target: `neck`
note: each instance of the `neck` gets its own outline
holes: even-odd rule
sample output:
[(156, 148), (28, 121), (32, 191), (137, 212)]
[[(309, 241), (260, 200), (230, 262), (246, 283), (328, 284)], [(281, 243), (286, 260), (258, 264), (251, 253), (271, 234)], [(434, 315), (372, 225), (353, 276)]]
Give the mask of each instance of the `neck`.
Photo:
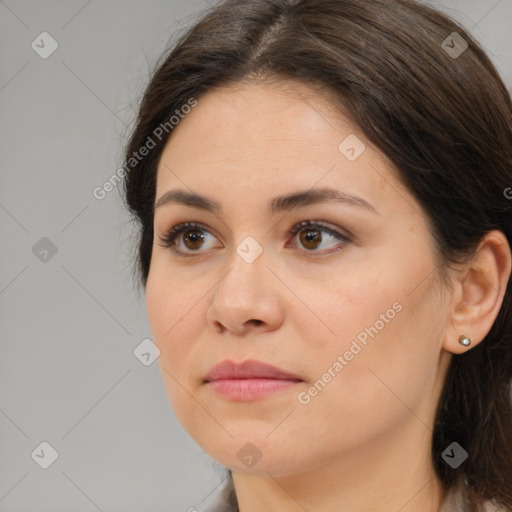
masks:
[(305, 512), (405, 512), (439, 512), (446, 495), (445, 491), (433, 468), (430, 451), (431, 433), (417, 418), (408, 427), (408, 431), (401, 430), (380, 438), (341, 454), (326, 454), (318, 465), (304, 463), (303, 471), (292, 474), (279, 476), (263, 470), (259, 475), (245, 473), (233, 470), (232, 474), (240, 512)]

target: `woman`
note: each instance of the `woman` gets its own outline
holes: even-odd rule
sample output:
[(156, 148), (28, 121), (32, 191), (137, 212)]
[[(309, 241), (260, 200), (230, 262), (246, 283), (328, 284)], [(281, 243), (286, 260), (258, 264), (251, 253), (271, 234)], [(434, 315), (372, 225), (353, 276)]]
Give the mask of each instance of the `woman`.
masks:
[(512, 106), (509, 94), (486, 54), (462, 27), (431, 8), (409, 0), (228, 0), (207, 12), (176, 44), (156, 69), (144, 95), (136, 125), (126, 151), (125, 201), (140, 225), (137, 264), (167, 395), (180, 423), (206, 452), (228, 469), (227, 481), (207, 509), (213, 511), (480, 511), (512, 509), (512, 322), (511, 299), (512, 177)]

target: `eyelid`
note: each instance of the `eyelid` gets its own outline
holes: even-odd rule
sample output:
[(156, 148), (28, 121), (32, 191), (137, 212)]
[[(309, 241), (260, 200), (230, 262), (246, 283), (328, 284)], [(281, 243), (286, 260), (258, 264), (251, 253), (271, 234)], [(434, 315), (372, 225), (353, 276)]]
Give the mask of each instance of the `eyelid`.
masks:
[[(196, 230), (205, 232), (214, 235), (218, 240), (218, 237), (213, 230), (200, 222), (191, 221), (187, 221), (176, 224), (171, 228), (158, 235), (159, 245), (166, 249), (170, 249), (179, 256), (188, 257), (192, 257), (199, 256), (208, 252), (203, 250), (185, 252), (176, 248), (175, 242), (183, 232)], [(316, 220), (304, 220), (294, 224), (291, 229), (286, 232), (290, 236), (295, 237), (297, 233), (308, 228), (315, 228), (337, 239), (341, 243), (345, 245), (350, 243), (353, 244), (355, 237), (347, 230), (342, 230), (336, 227), (331, 227), (331, 224), (324, 221)], [(301, 252), (309, 256), (318, 257), (337, 252), (345, 247), (341, 248), (321, 251), (309, 251), (304, 248)]]
[[(163, 231), (164, 232), (157, 237), (160, 243), (159, 245), (165, 248), (171, 248), (171, 237), (172, 239), (172, 243), (185, 231), (189, 230), (191, 231), (195, 229), (200, 231), (204, 231), (209, 233), (215, 236), (215, 238), (218, 238), (214, 231), (209, 228), (205, 225), (199, 222), (191, 221), (185, 221), (187, 222), (182, 222), (175, 225), (171, 228)], [(197, 251), (197, 254), (201, 253), (206, 251)]]
[(326, 232), (332, 236), (342, 240), (348, 241), (352, 241), (354, 237), (346, 229), (344, 234), (339, 228), (330, 226), (332, 225), (323, 221), (318, 221), (306, 220), (296, 223), (288, 232), (288, 234), (293, 235), (297, 234), (300, 230), (305, 229), (308, 227), (316, 227), (321, 228), (321, 231)]

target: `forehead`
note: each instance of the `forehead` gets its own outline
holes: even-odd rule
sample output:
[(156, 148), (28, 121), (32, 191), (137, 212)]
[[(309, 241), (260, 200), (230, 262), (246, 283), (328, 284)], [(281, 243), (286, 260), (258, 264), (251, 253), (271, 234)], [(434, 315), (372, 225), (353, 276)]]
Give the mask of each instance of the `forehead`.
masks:
[[(306, 86), (295, 82), (283, 82), (276, 84), (235, 84), (208, 91), (198, 99), (198, 104), (172, 131), (169, 144), (195, 147), (199, 144), (206, 151), (212, 144), (219, 150), (223, 147), (234, 154), (240, 146), (268, 146), (279, 140), (288, 140), (288, 146), (296, 141), (295, 145), (300, 147), (300, 142), (306, 140), (312, 143), (319, 143), (321, 138), (314, 134), (323, 134), (321, 142), (328, 144), (332, 140), (324, 138), (328, 131), (333, 135), (356, 129), (349, 121), (336, 111), (334, 105), (325, 98)], [(275, 153), (285, 146), (277, 145), (273, 149)], [(308, 148), (302, 148), (306, 154)]]
[[(159, 162), (157, 184), (157, 199), (170, 188), (177, 187), (206, 195), (213, 190), (219, 191), (219, 199), (252, 190), (254, 197), (283, 194), (293, 189), (305, 189), (317, 186), (334, 186), (368, 198), (380, 196), (380, 202), (389, 202), (388, 207), (396, 206), (397, 189), (404, 189), (398, 182), (389, 160), (370, 143), (359, 128), (345, 116), (325, 97), (304, 85), (293, 82), (284, 82), (276, 85), (256, 84), (237, 84), (209, 91), (197, 99), (198, 103), (173, 129)], [(345, 140), (360, 141), (364, 149), (356, 160), (351, 161), (340, 151)], [(402, 198), (408, 191), (402, 190)]]

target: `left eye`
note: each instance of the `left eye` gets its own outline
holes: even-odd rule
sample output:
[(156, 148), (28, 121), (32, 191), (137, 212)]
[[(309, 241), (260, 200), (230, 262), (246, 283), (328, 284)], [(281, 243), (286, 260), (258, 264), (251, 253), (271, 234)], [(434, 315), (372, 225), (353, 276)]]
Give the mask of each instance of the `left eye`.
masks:
[[(205, 227), (197, 223), (188, 222), (177, 225), (159, 237), (159, 245), (165, 248), (169, 248), (175, 252), (187, 256), (191, 255), (180, 247), (176, 247), (175, 241), (182, 242), (189, 251), (196, 252), (205, 252), (203, 251), (198, 251), (202, 246), (207, 238), (204, 233), (213, 236)], [(300, 241), (307, 250), (306, 252), (319, 252), (316, 250), (324, 242), (324, 238), (337, 240), (343, 244), (351, 242), (351, 238), (323, 224), (316, 223), (309, 221), (304, 221), (295, 225), (288, 233), (293, 236), (299, 233)], [(327, 234), (327, 238), (323, 236), (322, 233)], [(185, 237), (180, 237), (184, 233)]]
[[(318, 249), (318, 247), (324, 240), (322, 233), (327, 234), (327, 239), (330, 238), (342, 243), (343, 247), (347, 243), (351, 243), (351, 237), (343, 234), (323, 224), (310, 221), (304, 221), (297, 224), (290, 230), (289, 234), (294, 236), (299, 233), (300, 242), (308, 249)], [(319, 252), (310, 250), (306, 252)]]

